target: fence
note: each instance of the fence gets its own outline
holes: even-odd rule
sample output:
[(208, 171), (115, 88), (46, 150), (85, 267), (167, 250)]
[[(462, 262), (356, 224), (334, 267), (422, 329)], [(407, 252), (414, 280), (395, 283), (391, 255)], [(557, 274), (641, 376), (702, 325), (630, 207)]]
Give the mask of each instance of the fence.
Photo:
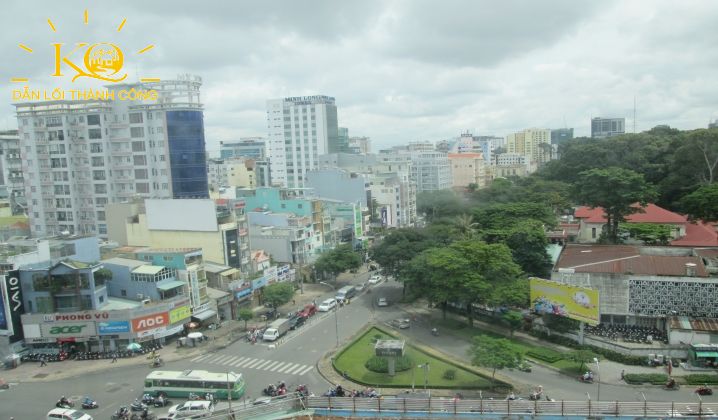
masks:
[(718, 408), (718, 403), (706, 403), (654, 402), (564, 401), (494, 400), (471, 400), (444, 398), (433, 398), (423, 399), (394, 397), (372, 398), (330, 397), (309, 397), (307, 401), (307, 409), (313, 409), (316, 414), (321, 414), (324, 410), (335, 415), (361, 414), (363, 412), (376, 413), (384, 413), (389, 416), (404, 413), (420, 413), (453, 415), (466, 414), (497, 414), (509, 416), (513, 415), (566, 416), (590, 417), (595, 416), (631, 416), (654, 417), (714, 416)]

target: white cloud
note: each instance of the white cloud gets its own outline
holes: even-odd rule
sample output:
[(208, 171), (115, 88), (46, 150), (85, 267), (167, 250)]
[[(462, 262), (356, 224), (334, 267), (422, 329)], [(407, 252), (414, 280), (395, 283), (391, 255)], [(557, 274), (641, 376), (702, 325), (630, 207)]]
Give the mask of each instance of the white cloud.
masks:
[[(168, 78), (184, 72), (202, 75), (207, 147), (216, 151), (220, 140), (233, 140), (241, 136), (266, 134), (265, 103), (268, 98), (312, 94), (336, 96), (341, 126), (349, 127), (351, 135), (370, 135), (376, 148), (419, 139), (437, 140), (455, 136), (467, 128), (478, 134), (502, 134), (527, 127), (575, 127), (577, 135), (587, 135), (590, 116), (632, 116), (633, 98), (637, 97), (639, 131), (662, 123), (685, 129), (705, 126), (709, 119), (718, 117), (716, 69), (718, 58), (717, 3), (709, 0), (680, 2), (664, 1), (577, 2), (572, 0), (538, 1), (355, 1), (276, 1), (260, 2), (128, 1), (119, 3), (36, 1), (17, 1), (5, 3), (0, 22), (4, 42), (0, 46), (4, 60), (2, 84), (7, 106), (0, 108), (0, 128), (15, 126), (10, 98), (10, 77), (30, 77), (35, 83), (49, 85), (49, 55), (39, 53), (58, 39), (117, 39), (116, 27), (123, 16), (128, 20), (119, 42), (135, 51), (151, 42), (157, 47), (141, 57), (129, 54), (127, 68), (132, 80), (139, 73)], [(45, 20), (49, 16), (58, 24), (58, 34), (51, 33)], [(16, 47), (19, 42), (35, 47), (37, 53), (29, 54)], [(82, 25), (82, 12), (87, 7), (91, 15), (90, 25)]]

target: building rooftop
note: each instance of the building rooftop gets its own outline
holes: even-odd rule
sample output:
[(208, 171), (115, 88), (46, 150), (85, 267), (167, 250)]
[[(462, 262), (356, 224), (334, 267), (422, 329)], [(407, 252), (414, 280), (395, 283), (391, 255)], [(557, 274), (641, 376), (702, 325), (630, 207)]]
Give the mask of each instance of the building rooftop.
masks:
[(203, 248), (141, 248), (135, 252), (148, 253), (158, 253), (162, 254), (171, 253), (184, 253), (201, 252)]
[(685, 236), (682, 237), (671, 242), (671, 245), (676, 246), (718, 246), (718, 234), (714, 225), (710, 223), (705, 223), (701, 221), (695, 223), (685, 223)]
[(205, 260), (204, 267), (206, 272), (217, 274), (226, 271), (231, 270), (234, 268), (232, 267), (221, 264), (210, 262), (206, 262)]
[(131, 309), (136, 308), (142, 306), (142, 303), (135, 301), (113, 297), (108, 297), (105, 305), (100, 307), (99, 309), (104, 310), (114, 310)]
[(118, 257), (114, 257), (108, 259), (102, 260), (101, 263), (120, 265), (128, 267), (132, 269), (147, 264), (143, 261), (133, 259)]
[(206, 288), (206, 289), (208, 297), (215, 300), (230, 295), (230, 293), (217, 289), (209, 287)]
[[(626, 221), (632, 223), (654, 223), (677, 224), (683, 224), (687, 223), (687, 218), (679, 214), (669, 211), (649, 202), (647, 206), (643, 207), (643, 213), (635, 213), (626, 217)], [(585, 219), (584, 221), (588, 223), (606, 223), (606, 219), (604, 215), (604, 209), (600, 207), (592, 208), (586, 206), (582, 206), (576, 209), (575, 214), (575, 218)], [(638, 207), (637, 203), (634, 207)]]
[(133, 270), (132, 271), (133, 274), (139, 274), (154, 275), (166, 268), (164, 266), (142, 265), (138, 267), (137, 267)]
[(575, 272), (629, 274), (665, 276), (676, 276), (683, 277), (687, 276), (686, 264), (695, 264), (695, 277), (709, 277), (701, 257), (681, 255), (650, 255), (641, 252), (642, 248), (637, 246), (619, 245), (582, 245), (570, 244), (565, 247), (555, 267), (556, 270), (569, 269)]
[(692, 318), (685, 316), (675, 316), (669, 318), (669, 323), (670, 329), (677, 329), (699, 331), (703, 331), (718, 332), (718, 319), (712, 318)]

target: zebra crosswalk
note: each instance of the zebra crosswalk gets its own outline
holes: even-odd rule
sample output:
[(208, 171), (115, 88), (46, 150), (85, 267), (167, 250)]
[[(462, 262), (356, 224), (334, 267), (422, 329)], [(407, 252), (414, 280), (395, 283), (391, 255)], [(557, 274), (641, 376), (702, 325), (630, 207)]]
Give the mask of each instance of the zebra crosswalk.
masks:
[(240, 369), (254, 369), (280, 373), (300, 376), (305, 374), (312, 370), (314, 366), (310, 365), (288, 362), (237, 356), (222, 354), (205, 354), (191, 359), (191, 362), (200, 362), (225, 366)]

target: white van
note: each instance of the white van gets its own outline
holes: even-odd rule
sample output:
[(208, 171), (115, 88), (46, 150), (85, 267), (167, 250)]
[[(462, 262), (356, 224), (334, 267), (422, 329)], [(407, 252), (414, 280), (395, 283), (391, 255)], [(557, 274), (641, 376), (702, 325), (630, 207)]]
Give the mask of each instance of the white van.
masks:
[(169, 409), (168, 417), (174, 419), (185, 419), (189, 418), (193, 419), (206, 417), (210, 417), (214, 412), (214, 405), (213, 401), (199, 400), (197, 401), (188, 401), (183, 404), (174, 406)]
[(72, 409), (60, 408), (56, 408), (49, 411), (47, 415), (47, 420), (93, 420), (93, 418), (84, 412)]

